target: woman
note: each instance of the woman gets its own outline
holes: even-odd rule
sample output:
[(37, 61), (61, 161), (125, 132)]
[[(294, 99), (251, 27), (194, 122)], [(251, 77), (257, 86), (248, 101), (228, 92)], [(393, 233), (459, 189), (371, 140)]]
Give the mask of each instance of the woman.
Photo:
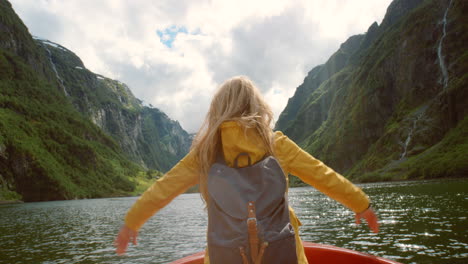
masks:
[[(305, 182), (354, 211), (358, 225), (361, 218), (365, 218), (371, 230), (377, 234), (378, 226), (377, 217), (371, 208), (369, 199), (361, 190), (346, 179), (303, 150), (287, 137), (280, 132), (273, 132), (270, 126), (273, 118), (272, 111), (255, 86), (248, 78), (242, 76), (232, 78), (223, 83), (214, 96), (209, 111), (201, 128), (194, 140), (191, 150), (183, 159), (161, 178), (157, 181), (139, 198), (126, 215), (125, 224), (121, 229), (115, 241), (118, 255), (125, 253), (129, 242), (135, 244), (139, 229), (152, 215), (165, 206), (173, 199), (184, 192), (190, 187), (199, 184), (202, 197), (206, 202), (208, 197), (207, 182), (208, 172), (215, 159), (220, 147), (228, 166), (232, 166), (235, 158), (241, 153), (248, 153), (254, 163), (261, 160), (265, 155), (273, 155), (279, 162), (286, 175), (291, 174), (295, 175)], [(297, 259), (300, 264), (308, 263), (297, 231), (301, 224), (290, 207), (290, 220), (295, 232)], [(248, 161), (241, 159), (238, 164), (240, 168), (248, 165)], [(209, 263), (208, 254), (205, 254), (205, 263)]]

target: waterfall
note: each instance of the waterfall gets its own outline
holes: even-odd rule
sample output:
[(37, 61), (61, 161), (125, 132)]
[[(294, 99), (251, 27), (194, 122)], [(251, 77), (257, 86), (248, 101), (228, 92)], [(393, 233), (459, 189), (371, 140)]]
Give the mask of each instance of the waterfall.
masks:
[(59, 85), (63, 90), (66, 96), (69, 96), (69, 94), (67, 91), (62, 78), (60, 76), (52, 59), (52, 55), (50, 50), (47, 48), (47, 44), (43, 44), (43, 46), (46, 50), (47, 51), (49, 60), (51, 64), (52, 68), (55, 73), (57, 80), (58, 78), (59, 84)]
[(403, 152), (400, 157), (400, 161), (401, 160), (407, 155), (408, 147), (413, 137), (413, 134), (416, 129), (417, 123), (422, 117), (424, 114), (427, 108), (427, 106), (425, 106), (420, 109), (420, 110), (416, 111), (420, 113), (413, 119), (413, 124), (408, 133), (408, 135), (405, 141), (402, 145), (403, 145)]
[(415, 131), (417, 120), (419, 119), (415, 119), (413, 122), (413, 125), (409, 132), (406, 140), (405, 140), (403, 153), (401, 154), (400, 159), (400, 160), (404, 158), (406, 156), (409, 144), (411, 141), (412, 136), (414, 129)]
[(437, 53), (438, 57), (439, 64), (442, 74), (442, 81), (444, 89), (446, 89), (448, 82), (448, 78), (449, 78), (447, 69), (444, 61), (444, 57), (442, 53), (442, 47), (443, 41), (446, 36), (446, 31), (447, 17), (449, 9), (452, 3), (452, 0), (450, 0), (449, 4), (444, 14), (443, 21), (442, 19), (443, 29), (443, 33), (438, 45)]

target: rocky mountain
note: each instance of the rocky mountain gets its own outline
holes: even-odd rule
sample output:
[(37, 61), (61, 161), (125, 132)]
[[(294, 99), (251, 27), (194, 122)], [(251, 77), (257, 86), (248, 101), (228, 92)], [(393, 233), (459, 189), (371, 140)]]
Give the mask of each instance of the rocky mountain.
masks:
[(125, 195), (135, 192), (137, 187), (148, 180), (146, 169), (164, 171), (177, 162), (188, 150), (191, 138), (178, 124), (158, 109), (141, 105), (141, 101), (135, 98), (125, 84), (93, 73), (86, 69), (80, 59), (72, 52), (57, 44), (44, 40), (32, 38), (26, 27), (15, 13), (8, 1), (0, 1), (0, 200), (9, 199), (21, 199), (25, 201), (34, 201), (102, 197)]
[[(317, 66), (310, 71), (302, 84), (296, 89), (294, 96), (290, 98), (286, 107), (281, 114), (275, 126), (284, 131), (290, 137), (297, 141), (301, 141), (306, 134), (302, 131), (307, 131), (316, 130), (321, 123), (327, 119), (328, 115), (328, 110), (330, 103), (331, 96), (323, 96), (324, 93), (329, 93), (328, 89), (324, 89), (323, 83), (329, 80), (332, 76), (340, 71), (350, 63), (351, 56), (357, 51), (365, 36), (363, 35), (357, 35), (350, 38), (340, 46), (339, 50), (333, 54), (325, 64)], [(315, 101), (315, 99), (310, 99), (309, 96), (315, 97), (320, 95), (320, 101), (314, 104), (307, 104), (306, 101)], [(314, 108), (305, 110), (301, 108)], [(302, 121), (308, 120), (307, 123)]]
[(191, 138), (178, 122), (170, 119), (165, 113), (153, 107), (143, 106), (142, 101), (136, 98), (126, 84), (94, 73), (86, 69), (80, 58), (71, 51), (60, 45), (46, 40), (36, 38), (36, 42), (43, 50), (45, 55), (48, 59), (63, 92), (77, 110), (108, 134), (112, 136), (124, 151), (134, 161), (146, 168), (165, 171), (170, 168), (187, 153), (191, 143)]
[(468, 175), (468, 165), (465, 160), (468, 155), (468, 74), (468, 57), (466, 46), (468, 35), (467, 2), (460, 0), (396, 0), (391, 3), (381, 24), (373, 23), (366, 33), (349, 38), (325, 64), (312, 69), (289, 102), (279, 119), (275, 128), (283, 131), (313, 155), (352, 179), (366, 181), (463, 176)]

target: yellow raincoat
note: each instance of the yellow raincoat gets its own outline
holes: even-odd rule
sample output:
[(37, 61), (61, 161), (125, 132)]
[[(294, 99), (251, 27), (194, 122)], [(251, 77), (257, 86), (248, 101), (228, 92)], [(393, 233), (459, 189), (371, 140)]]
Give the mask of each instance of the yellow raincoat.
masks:
[[(275, 156), (285, 172), (297, 176), (302, 180), (328, 196), (344, 205), (357, 213), (361, 212), (367, 209), (370, 203), (368, 198), (362, 190), (303, 150), (281, 132), (275, 132)], [(199, 180), (199, 168), (194, 153), (190, 152), (183, 159), (161, 178), (154, 183), (137, 201), (126, 215), (125, 222), (130, 229), (137, 231), (152, 215), (165, 206), (178, 195), (184, 193), (188, 188), (197, 184)], [(221, 125), (221, 136), (224, 156), (227, 164), (231, 167), (236, 156), (242, 152), (247, 152), (254, 163), (262, 159), (266, 153), (262, 144), (258, 144), (261, 140), (255, 129), (248, 129), (245, 134), (243, 129), (237, 122), (229, 121)], [(296, 232), (296, 250), (299, 264), (308, 264), (297, 229), (301, 225), (292, 208), (290, 208), (290, 216), (291, 222)], [(248, 166), (248, 159), (239, 158), (239, 167)], [(208, 257), (206, 253), (205, 263), (209, 263)]]

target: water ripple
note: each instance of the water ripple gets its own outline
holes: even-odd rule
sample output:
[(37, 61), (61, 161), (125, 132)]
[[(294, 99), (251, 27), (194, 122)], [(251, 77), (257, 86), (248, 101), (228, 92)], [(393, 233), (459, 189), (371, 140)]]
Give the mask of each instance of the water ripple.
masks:
[[(204, 249), (206, 242), (206, 229), (207, 217), (198, 194), (186, 194), (179, 197), (147, 222), (140, 232), (139, 244), (135, 246), (131, 245), (126, 256), (117, 256), (112, 244), (126, 212), (136, 198), (120, 198), (34, 203), (0, 206), (0, 263), (45, 263), (49, 264), (70, 263), (165, 263)], [(307, 241), (329, 244), (361, 251), (406, 263), (465, 263), (468, 257), (467, 210), (467, 200), (468, 180), (434, 181), (394, 183), (379, 183), (360, 185), (369, 194), (379, 215), (382, 231), (378, 234), (372, 234), (364, 224), (357, 226), (354, 222), (354, 214), (329, 198), (309, 187), (290, 189), (290, 204), (294, 208), (302, 223), (301, 236)]]

